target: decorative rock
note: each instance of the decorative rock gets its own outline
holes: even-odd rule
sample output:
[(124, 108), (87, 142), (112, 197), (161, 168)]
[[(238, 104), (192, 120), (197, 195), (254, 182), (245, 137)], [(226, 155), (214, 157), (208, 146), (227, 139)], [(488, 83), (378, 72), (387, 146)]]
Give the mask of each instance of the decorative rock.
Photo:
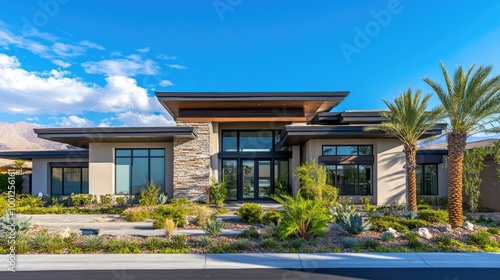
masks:
[(463, 228), (467, 230), (472, 231), (474, 230), (474, 226), (471, 222), (467, 221), (465, 221), (462, 227)]
[(452, 228), (450, 224), (446, 224), (437, 228), (442, 232), (448, 232), (452, 231)]
[(385, 231), (390, 233), (396, 238), (398, 238), (400, 235), (396, 230), (390, 227)]
[(64, 229), (58, 233), (60, 237), (64, 239), (65, 238), (69, 238), (70, 236), (70, 232), (71, 234), (70, 227), (69, 229), (68, 227)]
[(418, 236), (422, 238), (428, 239), (432, 239), (433, 236), (432, 235), (427, 228), (419, 228), (417, 234), (418, 232)]

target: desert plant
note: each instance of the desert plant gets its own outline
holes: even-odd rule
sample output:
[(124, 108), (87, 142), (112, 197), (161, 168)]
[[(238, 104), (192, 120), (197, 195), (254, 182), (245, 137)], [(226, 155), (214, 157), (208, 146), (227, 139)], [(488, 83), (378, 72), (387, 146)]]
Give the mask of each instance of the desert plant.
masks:
[(186, 247), (187, 243), (187, 236), (182, 234), (180, 234), (172, 237), (170, 242), (169, 245), (174, 248), (179, 249)]
[(384, 242), (385, 241), (393, 240), (395, 237), (393, 233), (388, 231), (384, 231), (381, 235), (381, 238)]
[(370, 203), (371, 197), (369, 196), (365, 196), (367, 197), (361, 197), (360, 199), (360, 203), (366, 206), (371, 204)]
[(85, 238), (82, 245), (83, 249), (89, 252), (95, 251), (100, 249), (102, 248), (104, 243), (104, 239), (100, 236), (94, 235), (90, 235)]
[(166, 194), (163, 193), (158, 196), (158, 200), (159, 204), (164, 204), (166, 203), (168, 198)]
[(144, 221), (150, 218), (150, 214), (148, 210), (144, 209), (133, 208), (129, 208), (124, 211), (123, 214), (125, 220), (131, 222), (137, 222)]
[(9, 211), (5, 211), (3, 216), (0, 219), (0, 232), (3, 231), (9, 231), (13, 228), (15, 232), (19, 232), (23, 233), (27, 231), (29, 228), (31, 224), (31, 217), (18, 217), (13, 213)]
[(113, 199), (111, 194), (106, 194), (104, 195), (100, 195), (99, 198), (99, 203), (101, 206), (110, 207), (111, 207)]
[(355, 238), (347, 237), (342, 240), (342, 243), (345, 248), (354, 248), (358, 246), (358, 242)]
[(324, 230), (327, 229), (330, 218), (327, 210), (322, 201), (318, 200), (309, 200), (304, 198), (301, 194), (299, 189), (299, 192), (295, 198), (288, 196), (283, 196), (279, 198), (274, 196), (273, 198), (281, 204), (284, 209), (282, 215), (282, 219), (278, 227), (278, 237), (283, 240), (291, 235), (296, 235), (305, 238), (310, 238), (316, 236), (325, 236)]
[(197, 244), (200, 246), (204, 247), (208, 246), (212, 244), (212, 238), (211, 238), (208, 236), (200, 236), (198, 239)]
[(165, 218), (164, 222), (164, 226), (165, 234), (166, 238), (170, 238), (173, 234), (176, 228), (176, 224), (174, 220), (170, 218)]
[(146, 187), (140, 189), (140, 194), (139, 205), (144, 206), (153, 206), (158, 204), (158, 197), (161, 189), (160, 186), (155, 185), (153, 182), (148, 182)]
[(408, 243), (408, 247), (412, 248), (413, 249), (418, 249), (423, 247), (422, 241), (421, 243), (418, 238), (418, 234), (415, 232), (409, 232), (404, 235), (405, 239), (407, 239)]
[(270, 209), (266, 211), (266, 212), (262, 217), (262, 223), (265, 225), (272, 224), (270, 223), (277, 224), (278, 224), (281, 218), (281, 212), (277, 210), (271, 209)]
[(273, 250), (279, 247), (281, 243), (273, 238), (266, 238), (262, 240), (261, 245), (263, 248), (269, 251), (269, 250)]
[(495, 227), (490, 227), (487, 231), (492, 234), (499, 234), (499, 228)]
[(261, 218), (262, 218), (263, 212), (261, 206), (255, 203), (245, 203), (237, 210), (237, 214), (241, 217), (241, 221), (249, 223), (255, 223), (260, 222)]
[(223, 204), (225, 199), (226, 199), (227, 193), (228, 191), (224, 182), (220, 182), (212, 181), (212, 182), (210, 186), (210, 202), (220, 208)]
[(371, 239), (366, 239), (364, 242), (363, 246), (367, 249), (369, 250), (378, 251), (381, 247), (380, 243), (375, 240)]
[(239, 237), (246, 238), (258, 238), (260, 235), (255, 228), (256, 227), (249, 227), (251, 228), (244, 230), (240, 235), (239, 233)]
[(500, 75), (489, 78), (488, 77), (492, 71), (492, 66), (480, 66), (478, 70), (473, 73), (475, 66), (474, 64), (465, 72), (462, 66), (456, 68), (453, 78), (450, 78), (444, 65), (441, 61), (441, 67), (446, 85), (446, 90), (440, 85), (428, 78), (423, 80), (431, 86), (438, 96), (441, 102), (449, 124), (447, 131), (448, 163), (448, 191), (449, 205), (448, 210), (450, 223), (452, 227), (460, 227), (463, 223), (463, 199), (462, 195), (463, 179), (463, 160), (466, 144), (467, 137), (472, 133), (477, 132), (488, 132), (499, 128), (492, 123), (499, 120), (500, 104)]
[(360, 214), (356, 213), (357, 214), (349, 214), (344, 221), (344, 219), (342, 219), (337, 221), (338, 225), (345, 231), (353, 235), (357, 235), (361, 233), (370, 229), (371, 225), (372, 224), (368, 221), (363, 222), (363, 220)]
[(126, 198), (122, 196), (118, 196), (117, 198), (116, 196), (116, 202), (119, 207), (124, 207), (126, 203)]
[(151, 251), (155, 251), (155, 250), (159, 249), (164, 246), (165, 242), (161, 239), (157, 237), (147, 237), (143, 244), (145, 248)]
[(330, 209), (330, 214), (334, 217), (336, 221), (343, 220), (347, 220), (349, 216), (355, 214), (356, 212), (356, 208), (354, 205), (350, 204), (351, 205), (345, 204), (340, 203)]
[(419, 214), (415, 212), (413, 212), (409, 210), (405, 207), (402, 212), (403, 217), (404, 217), (409, 220), (417, 219), (419, 216)]
[(419, 219), (427, 221), (433, 223), (444, 223), (448, 222), (448, 215), (447, 211), (443, 210), (421, 210), (419, 214)]
[(106, 244), (106, 248), (109, 253), (119, 254), (123, 254), (130, 253), (129, 248), (128, 250), (129, 243), (128, 241), (120, 239), (113, 239)]
[(480, 247), (485, 250), (490, 251), (489, 249), (494, 248), (499, 246), (499, 245), (495, 240), (490, 233), (484, 230), (479, 230), (475, 233), (472, 233), (469, 235), (467, 243), (472, 245), (476, 245)]
[(203, 229), (206, 234), (211, 237), (214, 237), (220, 235), (225, 226), (225, 222), (220, 219), (211, 219)]
[(232, 244), (232, 247), (238, 250), (242, 251), (247, 249), (251, 246), (251, 242), (249, 240), (245, 239), (241, 239), (239, 240), (238, 240)]
[(272, 223), (271, 223), (267, 225), (261, 230), (261, 236), (263, 239), (268, 238), (273, 238), (278, 236), (278, 227), (276, 224)]
[(154, 228), (163, 228), (163, 222), (165, 218), (169, 218), (173, 219), (176, 223), (178, 227), (184, 227), (186, 221), (186, 217), (189, 210), (188, 208), (171, 205), (161, 205), (156, 208), (151, 215), (155, 220), (159, 226)]
[(200, 207), (198, 210), (198, 214), (196, 218), (196, 224), (202, 227), (206, 226), (212, 215), (211, 210), (210, 208), (206, 207)]
[(43, 229), (33, 236), (31, 238), (29, 243), (33, 249), (38, 250), (42, 252), (45, 252), (49, 243), (51, 238), (50, 237), (47, 230)]

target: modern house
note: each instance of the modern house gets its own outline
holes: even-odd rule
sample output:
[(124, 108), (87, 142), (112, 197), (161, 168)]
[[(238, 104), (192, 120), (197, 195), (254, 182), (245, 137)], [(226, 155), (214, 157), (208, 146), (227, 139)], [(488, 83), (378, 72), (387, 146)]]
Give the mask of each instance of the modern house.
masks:
[[(394, 136), (383, 133), (365, 132), (362, 128), (379, 124), (384, 121), (379, 111), (356, 111), (330, 112), (347, 96), (349, 92), (236, 92), (232, 93), (190, 92), (156, 92), (157, 98), (178, 124), (174, 127), (103, 127), (81, 128), (51, 128), (35, 129), (38, 137), (71, 145), (76, 149), (49, 151), (1, 152), (0, 158), (32, 160), (33, 166), (32, 194), (67, 195), (73, 193), (110, 194), (134, 194), (150, 180), (161, 186), (169, 197), (184, 197), (194, 200), (205, 199), (205, 188), (213, 181), (225, 181), (229, 189), (228, 200), (265, 200), (278, 187), (288, 187), (295, 193), (299, 187), (298, 182), (293, 179), (292, 171), (303, 162), (313, 159), (327, 167), (328, 183), (339, 188), (341, 195), (353, 196), (355, 202), (360, 196), (372, 196), (372, 203), (381, 204), (405, 201), (406, 187), (405, 162), (402, 143)], [(437, 166), (443, 163), (443, 156), (435, 151), (419, 153), (418, 160), (420, 174), (419, 193), (426, 195), (446, 195), (446, 191), (441, 190), (441, 169)], [(446, 124), (437, 124), (434, 128), (426, 133), (425, 137), (441, 134)]]

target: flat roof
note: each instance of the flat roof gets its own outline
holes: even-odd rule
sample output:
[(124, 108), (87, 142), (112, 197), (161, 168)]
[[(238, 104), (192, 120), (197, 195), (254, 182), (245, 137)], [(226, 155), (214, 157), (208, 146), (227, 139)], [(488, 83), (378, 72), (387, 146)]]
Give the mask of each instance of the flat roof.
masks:
[(32, 160), (36, 158), (66, 158), (70, 159), (81, 158), (88, 158), (89, 154), (88, 150), (84, 149), (67, 149), (63, 150), (49, 150), (27, 151), (0, 151), (0, 158), (8, 159), (21, 160)]
[(358, 111), (350, 110), (352, 111), (336, 112), (327, 112), (317, 113), (311, 121), (312, 124), (328, 124), (332, 125), (347, 124), (378, 124), (386, 120), (381, 114), (382, 111), (378, 111), (373, 110), (369, 111)]
[(171, 142), (175, 136), (194, 138), (196, 135), (194, 128), (190, 127), (87, 127), (85, 128), (43, 128), (33, 129), (39, 138), (68, 144), (82, 148), (88, 148), (90, 143), (125, 142)]
[(342, 102), (349, 92), (345, 91), (324, 91), (320, 92), (155, 92), (159, 101), (173, 117), (177, 121), (204, 121), (227, 122), (254, 121), (308, 121), (319, 112), (327, 112)]

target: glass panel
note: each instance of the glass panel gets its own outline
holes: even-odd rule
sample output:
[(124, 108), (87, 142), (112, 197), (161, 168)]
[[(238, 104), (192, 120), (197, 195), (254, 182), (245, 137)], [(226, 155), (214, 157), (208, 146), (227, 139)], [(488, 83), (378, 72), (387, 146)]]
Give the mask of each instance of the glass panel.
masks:
[(89, 192), (88, 175), (88, 168), (83, 168), (81, 169), (82, 175), (82, 193), (88, 194)]
[(425, 191), (427, 195), (437, 195), (437, 165), (426, 165), (425, 168)]
[(423, 195), (425, 194), (423, 188), (422, 190), (423, 178), (423, 165), (417, 165), (416, 170), (417, 189), (417, 195)]
[(151, 149), (150, 152), (150, 156), (159, 156), (164, 157), (165, 155), (165, 150), (163, 149)]
[(116, 161), (116, 194), (130, 194), (130, 183), (131, 158), (117, 158)]
[(341, 190), (342, 194), (356, 195), (356, 181), (357, 175), (357, 165), (343, 165), (343, 172), (341, 176)]
[(272, 131), (240, 131), (240, 152), (261, 152), (272, 151), (273, 141)]
[(372, 146), (366, 145), (362, 145), (364, 146), (359, 146), (359, 154), (360, 156), (367, 155), (373, 155)]
[(358, 191), (357, 195), (371, 195), (371, 165), (359, 165), (359, 176)]
[(237, 132), (235, 131), (223, 131), (222, 134), (222, 151), (225, 152), (237, 152)]
[(258, 194), (259, 198), (268, 198), (271, 193), (271, 162), (269, 161), (258, 161), (259, 166), (258, 177)]
[(237, 198), (237, 160), (223, 160), (222, 163), (222, 180), (225, 184), (228, 189), (227, 199), (230, 200), (236, 200)]
[(148, 155), (148, 150), (140, 149), (134, 149), (133, 152), (133, 156), (135, 157), (139, 156), (143, 157), (147, 157)]
[(289, 187), (289, 168), (288, 164), (289, 164), (288, 160), (275, 160), (274, 165), (274, 193), (277, 194), (289, 194), (291, 193)]
[(337, 146), (337, 155), (342, 156), (357, 155), (358, 151), (358, 146)]
[(336, 146), (323, 146), (322, 156), (323, 155), (336, 155)]
[(275, 131), (274, 134), (274, 144), (275, 146), (274, 151), (290, 151), (290, 148), (292, 147), (286, 147), (281, 145), (280, 138), (280, 131)]
[(81, 168), (64, 168), (63, 177), (64, 175), (64, 193), (65, 195), (69, 195), (72, 193), (79, 194), (81, 191)]
[(130, 157), (131, 155), (131, 150), (127, 150), (117, 149), (116, 152), (116, 156), (119, 157), (126, 156)]
[(62, 168), (52, 168), (51, 191), (51, 195), (62, 195)]
[(243, 175), (242, 182), (243, 190), (242, 197), (245, 198), (254, 198), (254, 174), (255, 170), (254, 165), (254, 161), (252, 160), (243, 160), (242, 163), (242, 169)]
[(150, 173), (151, 179), (150, 177), (151, 182), (155, 184), (156, 185), (161, 187), (161, 192), (165, 192), (165, 160), (162, 156), (158, 158), (150, 158)]
[(134, 158), (133, 160), (132, 171), (132, 194), (136, 194), (140, 193), (140, 188), (146, 188), (149, 177), (148, 179), (148, 158)]
[(336, 185), (337, 187), (336, 180), (336, 165), (327, 165), (325, 166), (327, 173), (327, 184), (335, 187)]

